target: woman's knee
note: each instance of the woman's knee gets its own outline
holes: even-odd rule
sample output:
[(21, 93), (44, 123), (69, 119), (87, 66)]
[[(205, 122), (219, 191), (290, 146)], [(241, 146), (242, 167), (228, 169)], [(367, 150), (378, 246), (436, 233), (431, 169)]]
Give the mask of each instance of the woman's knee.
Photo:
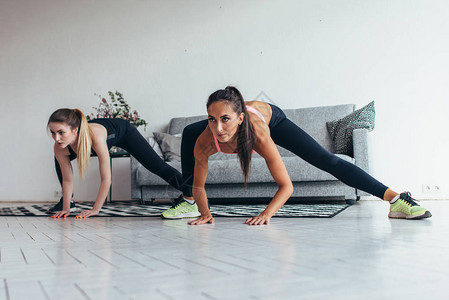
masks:
[(185, 137), (190, 138), (199, 136), (205, 129), (207, 125), (207, 120), (203, 121), (202, 121), (187, 125), (183, 130), (182, 136)]
[(191, 124), (187, 126), (183, 129), (182, 135), (182, 139), (189, 138), (190, 138), (194, 135), (195, 131), (195, 127), (193, 125), (195, 124)]

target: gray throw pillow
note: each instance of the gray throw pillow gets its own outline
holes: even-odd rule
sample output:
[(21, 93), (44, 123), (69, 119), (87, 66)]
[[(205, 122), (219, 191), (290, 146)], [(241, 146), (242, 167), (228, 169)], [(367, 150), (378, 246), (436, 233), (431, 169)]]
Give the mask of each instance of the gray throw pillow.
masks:
[(149, 144), (160, 158), (164, 160), (165, 160), (164, 156), (158, 142), (157, 143), (154, 137), (155, 136), (152, 136), (148, 137), (148, 142)]
[(328, 131), (333, 141), (334, 146), (336, 154), (345, 154), (353, 157), (353, 142), (352, 138), (354, 129), (366, 128), (370, 131), (374, 130), (375, 124), (375, 114), (374, 101), (373, 101), (362, 108), (357, 110), (345, 117), (341, 119), (332, 121), (326, 123)]
[(181, 161), (181, 136), (179, 135), (171, 135), (166, 133), (154, 132), (153, 131), (154, 139), (156, 140), (160, 147), (162, 151), (165, 160), (168, 161)]

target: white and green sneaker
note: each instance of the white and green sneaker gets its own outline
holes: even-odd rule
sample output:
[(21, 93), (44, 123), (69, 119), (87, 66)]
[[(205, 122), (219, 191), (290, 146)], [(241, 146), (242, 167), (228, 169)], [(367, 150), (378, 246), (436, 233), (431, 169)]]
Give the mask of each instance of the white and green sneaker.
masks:
[(201, 215), (198, 209), (198, 207), (196, 203), (191, 204), (183, 199), (182, 197), (181, 200), (176, 202), (171, 208), (165, 211), (161, 214), (161, 217), (167, 219), (172, 219), (193, 218), (200, 217)]
[(412, 198), (410, 192), (405, 192), (400, 194), (398, 198), (392, 200), (390, 207), (390, 211), (388, 215), (389, 218), (406, 219), (419, 219), (428, 218), (433, 215), (426, 209), (420, 206), (415, 202), (416, 200)]

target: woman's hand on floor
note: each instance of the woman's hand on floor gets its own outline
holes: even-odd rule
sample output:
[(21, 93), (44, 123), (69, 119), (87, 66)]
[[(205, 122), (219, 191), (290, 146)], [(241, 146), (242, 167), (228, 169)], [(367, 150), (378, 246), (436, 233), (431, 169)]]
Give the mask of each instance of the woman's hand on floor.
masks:
[(95, 210), (91, 209), (93, 210), (84, 210), (79, 213), (75, 218), (87, 218), (93, 216), (98, 215), (99, 211)]
[(63, 210), (58, 212), (56, 212), (53, 216), (52, 214), (51, 218), (55, 218), (66, 217), (70, 215), (70, 210)]
[(261, 214), (261, 215), (254, 217), (252, 217), (246, 220), (245, 224), (252, 225), (268, 225), (270, 221), (271, 217), (266, 216)]
[(195, 220), (188, 222), (189, 225), (197, 225), (209, 223), (212, 224), (215, 222), (214, 217), (213, 219), (212, 215), (205, 215), (207, 216), (202, 216), (199, 218)]

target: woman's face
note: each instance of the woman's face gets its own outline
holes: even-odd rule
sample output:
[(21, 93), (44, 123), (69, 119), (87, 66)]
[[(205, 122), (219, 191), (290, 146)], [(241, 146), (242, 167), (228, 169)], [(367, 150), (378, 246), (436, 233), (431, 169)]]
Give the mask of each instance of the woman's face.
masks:
[(229, 102), (225, 101), (216, 101), (209, 106), (208, 111), (208, 115), (209, 127), (214, 135), (220, 143), (226, 143), (230, 141), (232, 142), (235, 140), (239, 125), (243, 122), (244, 112), (239, 115), (235, 112)]
[(72, 129), (68, 124), (59, 122), (51, 122), (48, 127), (49, 127), (52, 137), (55, 141), (56, 145), (61, 148), (65, 148), (69, 145), (74, 143), (76, 139), (78, 128), (76, 128)]

